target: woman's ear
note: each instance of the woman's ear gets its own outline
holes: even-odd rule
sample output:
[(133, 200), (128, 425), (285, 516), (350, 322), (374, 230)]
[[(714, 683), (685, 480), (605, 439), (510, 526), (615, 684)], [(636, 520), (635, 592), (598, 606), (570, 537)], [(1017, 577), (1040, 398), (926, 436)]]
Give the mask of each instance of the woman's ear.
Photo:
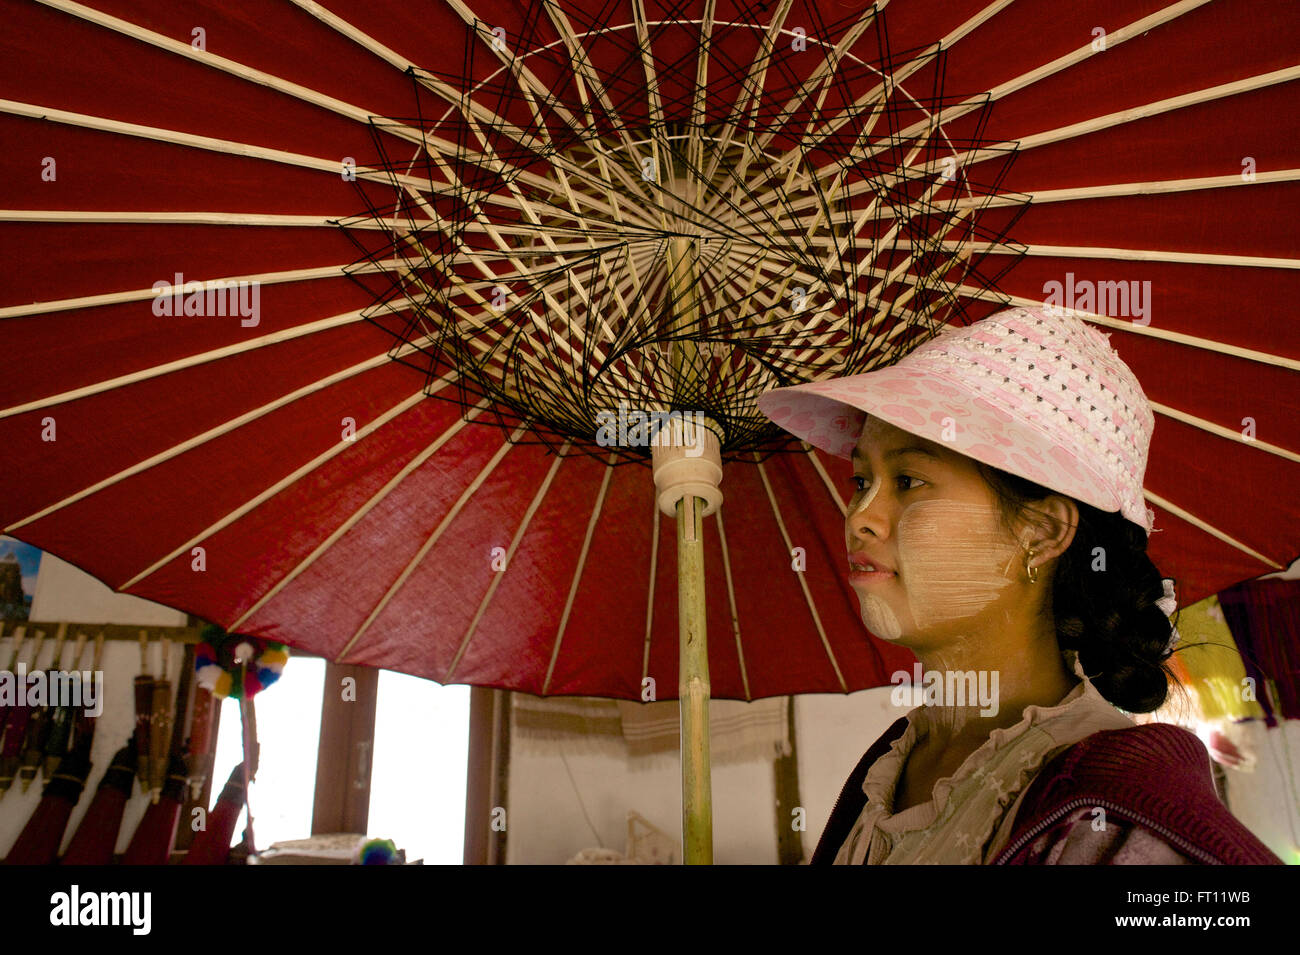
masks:
[(1034, 555), (1033, 563), (1037, 567), (1058, 557), (1068, 549), (1074, 538), (1079, 519), (1078, 507), (1072, 499), (1059, 495), (1051, 495), (1033, 506), (1033, 519), (1022, 531), (1020, 539), (1026, 548), (1032, 548)]

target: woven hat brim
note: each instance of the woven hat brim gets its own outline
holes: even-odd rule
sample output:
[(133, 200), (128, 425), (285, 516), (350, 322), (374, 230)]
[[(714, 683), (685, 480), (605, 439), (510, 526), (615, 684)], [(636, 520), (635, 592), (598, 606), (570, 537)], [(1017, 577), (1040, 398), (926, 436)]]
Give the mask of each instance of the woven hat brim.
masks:
[(932, 373), (893, 366), (864, 374), (774, 389), (759, 397), (759, 409), (777, 425), (830, 455), (850, 459), (868, 414), (966, 456), (1108, 512), (1118, 512), (1122, 505), (1105, 481), (1079, 457), (1031, 425), (1021, 422), (983, 397), (976, 396)]

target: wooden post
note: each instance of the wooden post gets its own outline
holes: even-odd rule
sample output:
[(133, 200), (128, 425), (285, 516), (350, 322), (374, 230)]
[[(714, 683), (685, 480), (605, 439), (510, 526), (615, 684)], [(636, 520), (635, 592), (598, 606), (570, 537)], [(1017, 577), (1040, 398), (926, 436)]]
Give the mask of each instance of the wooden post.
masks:
[(509, 765), (511, 694), (507, 691), (476, 687), (471, 687), (469, 742), (463, 862), (467, 865), (505, 865), (507, 830), (495, 810), (506, 808)]
[(786, 729), (790, 750), (789, 755), (776, 757), (774, 764), (774, 779), (776, 798), (776, 815), (778, 862), (782, 865), (798, 865), (802, 863), (804, 852), (801, 831), (794, 828), (795, 810), (802, 808), (799, 788), (796, 729), (795, 724), (795, 697), (786, 697)]
[[(367, 831), (377, 692), (379, 671), (375, 668), (327, 662), (318, 755), (312, 834), (337, 833), (363, 833)], [(344, 678), (353, 678), (345, 699)]]
[(679, 638), (679, 699), (681, 718), (681, 736), (684, 852), (686, 864), (712, 864), (712, 826), (709, 748), (709, 710), (710, 688), (708, 663), (702, 515), (707, 502), (688, 494), (677, 503)]

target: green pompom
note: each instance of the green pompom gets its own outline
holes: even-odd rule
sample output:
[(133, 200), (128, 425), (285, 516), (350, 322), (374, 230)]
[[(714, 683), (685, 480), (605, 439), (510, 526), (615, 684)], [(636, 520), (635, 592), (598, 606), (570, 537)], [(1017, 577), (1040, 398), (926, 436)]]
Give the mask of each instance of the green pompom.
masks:
[(358, 864), (365, 865), (382, 865), (401, 864), (396, 844), (393, 840), (375, 838), (364, 841), (359, 847), (355, 858)]

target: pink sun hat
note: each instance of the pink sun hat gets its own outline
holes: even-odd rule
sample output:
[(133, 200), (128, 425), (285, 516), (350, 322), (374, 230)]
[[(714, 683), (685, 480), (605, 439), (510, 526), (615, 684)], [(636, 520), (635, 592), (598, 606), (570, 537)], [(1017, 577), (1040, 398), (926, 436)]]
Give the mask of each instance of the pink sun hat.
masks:
[(759, 409), (779, 426), (827, 453), (849, 459), (868, 414), (982, 462), (1108, 512), (1120, 512), (1150, 535), (1154, 518), (1143, 498), (1143, 482), (1155, 417), (1139, 382), (1102, 333), (1058, 308), (1010, 308), (966, 327), (948, 327), (889, 367), (857, 375), (770, 390), (759, 398)]

